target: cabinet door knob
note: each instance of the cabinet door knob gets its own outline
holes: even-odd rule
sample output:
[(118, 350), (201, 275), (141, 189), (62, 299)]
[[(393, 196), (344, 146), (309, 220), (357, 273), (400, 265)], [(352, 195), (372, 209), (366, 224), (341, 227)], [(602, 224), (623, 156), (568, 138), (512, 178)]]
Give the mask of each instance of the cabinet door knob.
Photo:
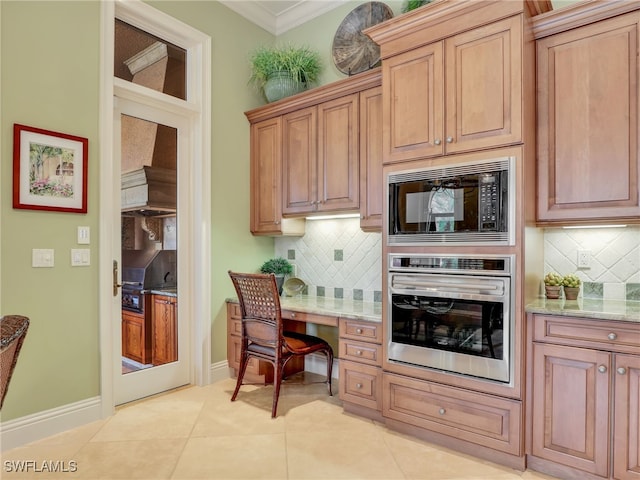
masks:
[(626, 373), (626, 368), (624, 367), (621, 367), (617, 368), (617, 373), (621, 375), (627, 374)]
[(444, 408), (440, 408), (439, 410), (439, 414), (442, 415), (443, 415), (447, 412), (446, 411)]
[(617, 334), (612, 332), (608, 334), (608, 339), (611, 340), (616, 340), (617, 338)]
[(449, 136), (446, 138), (446, 142), (450, 144), (451, 143), (453, 143), (453, 137)]
[(607, 367), (605, 365), (601, 365), (598, 367), (598, 371), (601, 373), (606, 373), (607, 371)]
[(439, 145), (441, 144), (441, 140), (439, 139), (435, 139), (434, 143), (435, 145)]

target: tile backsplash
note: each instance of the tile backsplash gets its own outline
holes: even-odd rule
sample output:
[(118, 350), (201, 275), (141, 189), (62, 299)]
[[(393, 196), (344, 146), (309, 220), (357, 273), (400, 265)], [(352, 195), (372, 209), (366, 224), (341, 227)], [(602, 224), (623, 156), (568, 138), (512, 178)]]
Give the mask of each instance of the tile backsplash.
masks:
[[(380, 233), (364, 233), (359, 226), (359, 218), (327, 220), (308, 220), (304, 237), (280, 237), (275, 240), (275, 254), (288, 259), (295, 265), (295, 275), (306, 282), (308, 295), (382, 302), (382, 237)], [(581, 295), (587, 298), (598, 298), (640, 301), (640, 227), (629, 226), (625, 228), (594, 228), (576, 229), (548, 228), (544, 230), (544, 273), (554, 271), (561, 274), (576, 273), (583, 282)], [(590, 268), (578, 268), (578, 252), (587, 250), (590, 254)]]
[(294, 264), (295, 275), (307, 283), (307, 294), (314, 296), (319, 296), (381, 302), (382, 298), (381, 288), (382, 280), (382, 242), (380, 233), (366, 233), (360, 229), (359, 218), (325, 220), (306, 220), (306, 234), (302, 237), (283, 237), (275, 239), (275, 254), (288, 259)]
[[(615, 300), (629, 300), (640, 301), (640, 227), (630, 226), (624, 228), (596, 228), (574, 229), (552, 228), (544, 229), (544, 273), (554, 271), (562, 275), (575, 272), (583, 281), (582, 294), (585, 298), (601, 298)], [(578, 268), (578, 251), (588, 251), (591, 259), (589, 268)]]

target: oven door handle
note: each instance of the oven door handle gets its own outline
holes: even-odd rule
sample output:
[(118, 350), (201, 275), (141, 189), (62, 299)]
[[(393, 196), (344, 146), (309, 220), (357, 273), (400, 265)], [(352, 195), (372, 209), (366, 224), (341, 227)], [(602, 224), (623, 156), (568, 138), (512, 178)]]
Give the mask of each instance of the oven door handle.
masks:
[(461, 291), (482, 294), (504, 294), (504, 288), (501, 284), (494, 283), (452, 283), (444, 281), (437, 281), (419, 280), (414, 278), (404, 279), (395, 275), (392, 280), (392, 287), (415, 290), (423, 290), (436, 291), (441, 293), (452, 292), (457, 292)]

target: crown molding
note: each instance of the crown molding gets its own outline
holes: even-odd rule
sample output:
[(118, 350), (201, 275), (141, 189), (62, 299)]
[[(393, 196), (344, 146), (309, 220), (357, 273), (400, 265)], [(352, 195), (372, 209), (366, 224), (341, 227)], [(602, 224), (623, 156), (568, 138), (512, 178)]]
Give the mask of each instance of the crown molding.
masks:
[(221, 3), (240, 15), (272, 34), (277, 36), (314, 18), (332, 10), (348, 2), (350, 0), (302, 0), (281, 12), (277, 15), (275, 15), (262, 5), (264, 1), (248, 0), (220, 0)]

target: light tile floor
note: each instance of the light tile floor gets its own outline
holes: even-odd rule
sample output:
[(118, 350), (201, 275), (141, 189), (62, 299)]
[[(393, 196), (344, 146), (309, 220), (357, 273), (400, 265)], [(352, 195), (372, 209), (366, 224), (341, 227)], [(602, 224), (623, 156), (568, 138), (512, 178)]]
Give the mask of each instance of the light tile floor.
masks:
[[(360, 479), (489, 480), (549, 480), (553, 478), (531, 471), (521, 472), (455, 452), (389, 430), (379, 423), (344, 413), (338, 396), (328, 397), (321, 375), (303, 374), (290, 379), (282, 386), (277, 419), (270, 419), (272, 386), (243, 386), (236, 402), (229, 402), (235, 383), (231, 378), (205, 387), (187, 387), (119, 407), (112, 417), (3, 453), (0, 477), (4, 479), (142, 479), (149, 480), (172, 479)], [(45, 471), (55, 469), (68, 471), (54, 473)]]

